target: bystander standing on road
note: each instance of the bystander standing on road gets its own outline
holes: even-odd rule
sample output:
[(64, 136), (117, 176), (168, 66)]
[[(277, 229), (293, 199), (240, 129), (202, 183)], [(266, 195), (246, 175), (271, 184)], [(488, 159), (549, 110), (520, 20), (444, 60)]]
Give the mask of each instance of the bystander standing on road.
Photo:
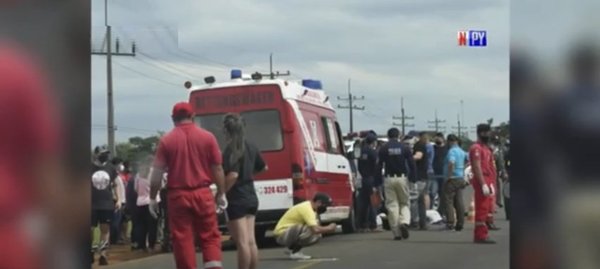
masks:
[(437, 195), (439, 200), (438, 211), (444, 220), (446, 220), (446, 213), (445, 204), (446, 200), (444, 196), (444, 189), (445, 177), (444, 172), (445, 168), (445, 160), (449, 149), (445, 142), (443, 133), (437, 133), (434, 139), (435, 140), (434, 153), (433, 170), (434, 168), (434, 177), (437, 183), (438, 189)]
[[(167, 182), (168, 198), (169, 225), (176, 264), (178, 269), (197, 269), (194, 243), (195, 235), (199, 235), (201, 243), (203, 259), (203, 268), (222, 269), (221, 235), (218, 228), (217, 213), (217, 207), (224, 211), (227, 206), (227, 200), (225, 196), (225, 184), (221, 153), (215, 135), (195, 125), (193, 121), (193, 107), (185, 101), (174, 105), (172, 112), (172, 119), (175, 125), (174, 129), (160, 139), (154, 162), (151, 178), (150, 209), (155, 218), (160, 210), (156, 199), (161, 186), (163, 174), (168, 171), (168, 178)], [(213, 182), (217, 187), (216, 203), (210, 187)]]
[(418, 180), (415, 185), (418, 195), (417, 208), (418, 216), (413, 216), (413, 220), (416, 219), (418, 220), (412, 223), (417, 223), (420, 230), (427, 230), (427, 218), (426, 213), (429, 202), (429, 194), (428, 190), (429, 178), (429, 156), (427, 148), (429, 141), (428, 134), (422, 131), (419, 135), (419, 139), (414, 148), (414, 159), (416, 162)]
[(116, 157), (111, 160), (112, 165), (117, 171), (117, 176), (115, 180), (114, 196), (117, 202), (121, 206), (114, 213), (111, 221), (110, 228), (110, 245), (116, 245), (123, 242), (120, 239), (121, 233), (122, 221), (124, 213), (126, 201), (126, 197), (125, 182), (123, 175), (125, 169), (123, 163), (123, 159)]
[(238, 269), (253, 269), (257, 268), (259, 259), (258, 249), (255, 238), (255, 220), (259, 205), (258, 199), (254, 185), (254, 176), (269, 169), (260, 154), (260, 150), (252, 143), (245, 139), (245, 125), (242, 118), (237, 114), (227, 114), (224, 119), (223, 128), (228, 139), (228, 143), (223, 153), (223, 165), (225, 176), (225, 187), (229, 204), (226, 211), (228, 222), (228, 230), (236, 244), (237, 249)]
[(376, 215), (378, 213), (371, 203), (371, 195), (378, 193), (377, 187), (381, 184), (376, 184), (375, 180), (377, 172), (376, 170), (377, 166), (377, 153), (376, 149), (377, 143), (377, 137), (370, 133), (366, 138), (361, 151), (361, 155), (358, 162), (358, 167), (361, 177), (361, 188), (359, 192), (359, 199), (358, 206), (359, 204), (358, 217), (359, 221), (358, 224), (361, 232), (365, 232), (369, 230), (372, 232), (377, 232), (377, 224)]
[(490, 239), (488, 233), (488, 214), (490, 214), (493, 202), (492, 196), (494, 195), (494, 182), (495, 172), (493, 155), (488, 145), (490, 141), (491, 129), (488, 124), (478, 124), (477, 131), (478, 141), (472, 145), (469, 151), (469, 159), (471, 164), (473, 176), (472, 183), (475, 195), (475, 219), (474, 242), (485, 244), (495, 244), (496, 242)]
[(93, 242), (94, 229), (99, 225), (100, 229), (100, 240), (97, 246), (93, 246), (91, 254), (91, 263), (93, 264), (95, 260), (94, 257), (96, 252), (100, 252), (99, 265), (108, 265), (108, 257), (107, 253), (110, 243), (110, 224), (116, 210), (120, 209), (121, 203), (118, 203), (115, 194), (116, 184), (115, 182), (118, 176), (116, 169), (110, 164), (110, 151), (105, 147), (96, 147), (94, 151), (95, 157), (92, 168), (92, 188), (91, 195), (92, 201), (91, 224), (91, 237)]
[[(150, 202), (150, 181), (149, 177), (151, 174), (151, 167), (153, 159), (152, 157), (148, 157), (140, 164), (139, 172), (134, 180), (135, 180), (135, 190), (137, 194), (137, 199), (136, 203), (137, 209), (136, 219), (137, 225), (135, 239), (136, 243), (138, 249), (152, 253), (155, 251), (155, 247), (157, 240), (157, 229), (158, 219), (151, 215), (149, 208)], [(156, 201), (160, 202), (160, 197), (158, 197)]]
[[(389, 142), (380, 148), (377, 171), (377, 175), (383, 178), (383, 182), (385, 194), (385, 202), (388, 213), (388, 221), (395, 240), (409, 239), (409, 234), (408, 228), (411, 219), (409, 181), (413, 183), (417, 181), (416, 172), (416, 167), (410, 147), (399, 141), (400, 135), (400, 131), (396, 128), (392, 128), (388, 130), (388, 136)], [(383, 175), (380, 173), (385, 170)]]
[(452, 134), (448, 136), (449, 150), (445, 159), (444, 172), (446, 179), (444, 185), (444, 196), (446, 200), (445, 205), (446, 205), (447, 227), (450, 230), (461, 231), (464, 227), (464, 209), (463, 190), (469, 183), (464, 179), (465, 161), (467, 157), (467, 153), (458, 145), (458, 138)]

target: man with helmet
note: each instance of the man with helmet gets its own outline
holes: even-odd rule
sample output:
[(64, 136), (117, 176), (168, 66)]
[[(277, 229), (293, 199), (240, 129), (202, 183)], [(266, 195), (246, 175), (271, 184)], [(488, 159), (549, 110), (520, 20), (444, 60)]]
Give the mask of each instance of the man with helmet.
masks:
[(91, 189), (92, 203), (91, 222), (93, 239), (93, 229), (100, 226), (100, 240), (98, 245), (92, 248), (91, 257), (92, 265), (94, 262), (94, 256), (96, 252), (100, 252), (99, 265), (108, 265), (107, 252), (109, 246), (110, 234), (110, 224), (116, 210), (120, 210), (121, 204), (118, 199), (115, 199), (115, 181), (118, 175), (117, 170), (109, 163), (110, 155), (110, 151), (104, 146), (94, 148), (94, 153), (95, 157), (92, 166), (92, 184)]

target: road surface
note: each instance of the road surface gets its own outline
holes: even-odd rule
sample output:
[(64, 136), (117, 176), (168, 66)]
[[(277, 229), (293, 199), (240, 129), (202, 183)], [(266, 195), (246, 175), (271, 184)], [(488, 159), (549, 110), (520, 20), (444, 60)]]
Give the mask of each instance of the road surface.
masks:
[[(313, 260), (303, 261), (289, 261), (283, 253), (284, 249), (276, 246), (272, 243), (260, 250), (260, 260), (259, 269), (348, 269), (352, 268), (361, 269), (367, 268), (390, 269), (402, 268), (429, 269), (456, 269), (504, 269), (509, 268), (509, 222), (503, 220), (499, 213), (497, 224), (503, 230), (491, 232), (492, 237), (499, 243), (495, 245), (476, 245), (472, 243), (473, 233), (473, 223), (467, 223), (465, 230), (460, 232), (441, 231), (442, 226), (433, 226), (427, 231), (411, 231), (411, 239), (404, 241), (392, 241), (390, 231), (376, 234), (358, 234), (344, 235), (340, 233), (326, 237), (318, 244), (304, 250), (305, 254), (313, 256)], [(176, 269), (172, 254), (162, 254), (150, 257), (109, 266), (102, 268), (111, 269)], [(236, 254), (234, 250), (224, 251), (224, 268), (236, 268)], [(202, 264), (201, 254), (198, 254), (198, 265)]]

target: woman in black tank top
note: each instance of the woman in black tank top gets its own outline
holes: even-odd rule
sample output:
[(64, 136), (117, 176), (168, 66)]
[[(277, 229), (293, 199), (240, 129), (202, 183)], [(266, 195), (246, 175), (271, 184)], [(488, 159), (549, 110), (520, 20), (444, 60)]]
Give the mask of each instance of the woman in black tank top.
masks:
[(254, 186), (254, 175), (267, 169), (267, 167), (260, 155), (260, 152), (257, 147), (245, 140), (244, 135), (244, 123), (240, 116), (236, 114), (227, 114), (224, 119), (224, 130), (228, 140), (228, 144), (223, 153), (223, 166), (226, 178), (226, 183), (227, 197), (229, 204), (226, 210), (228, 221), (228, 229), (237, 246), (238, 254), (238, 269), (256, 269), (258, 261), (258, 249), (255, 240), (255, 218), (258, 208), (258, 198)]

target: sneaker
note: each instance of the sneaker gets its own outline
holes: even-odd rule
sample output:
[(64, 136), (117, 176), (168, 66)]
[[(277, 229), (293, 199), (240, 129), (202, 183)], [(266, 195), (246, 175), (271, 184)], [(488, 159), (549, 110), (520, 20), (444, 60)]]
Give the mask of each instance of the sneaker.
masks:
[(290, 253), (289, 257), (293, 260), (307, 260), (313, 258), (310, 256), (308, 256), (304, 254), (301, 252), (298, 252), (294, 253)]
[(495, 241), (488, 238), (487, 239), (479, 240), (475, 240), (474, 243), (479, 244), (496, 244), (496, 242)]
[(454, 230), (457, 232), (459, 232), (463, 230), (463, 227), (461, 226), (456, 226)]
[(395, 236), (393, 240), (397, 241), (401, 241), (403, 238), (400, 236)]
[(487, 224), (489, 230), (496, 231), (500, 230), (499, 226), (498, 228), (494, 223), (486, 223), (486, 226)]
[(99, 265), (102, 266), (106, 266), (108, 265), (108, 261), (106, 257), (107, 256), (101, 256), (99, 260)]
[(447, 231), (451, 231), (455, 230), (455, 227), (452, 225), (446, 225), (446, 229)]
[(408, 226), (405, 224), (404, 224), (400, 226), (401, 236), (404, 239), (408, 239), (409, 237), (409, 233)]

